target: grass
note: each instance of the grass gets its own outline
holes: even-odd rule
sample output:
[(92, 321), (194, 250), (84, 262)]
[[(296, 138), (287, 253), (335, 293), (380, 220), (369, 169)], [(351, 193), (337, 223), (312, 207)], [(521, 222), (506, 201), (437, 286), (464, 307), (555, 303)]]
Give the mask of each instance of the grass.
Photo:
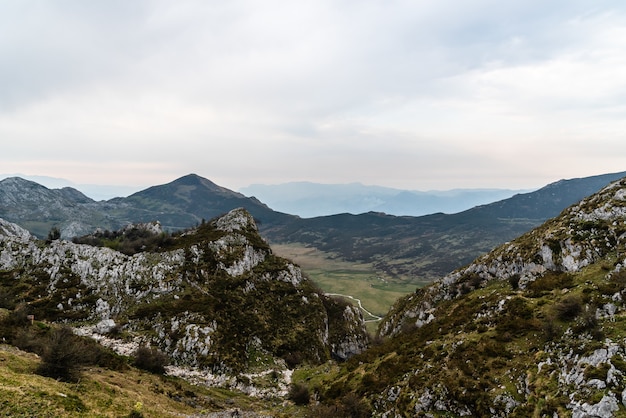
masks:
[[(304, 273), (318, 285), (324, 292), (348, 295), (361, 300), (363, 307), (373, 314), (381, 317), (385, 315), (396, 300), (401, 297), (414, 291), (416, 287), (414, 283), (408, 283), (398, 279), (391, 279), (379, 274), (371, 264), (348, 262), (332, 257), (332, 255), (301, 244), (273, 244), (272, 249), (277, 255), (292, 260), (302, 268)], [(365, 320), (372, 319), (364, 312)], [(374, 322), (372, 330), (377, 326)], [(356, 303), (350, 299), (346, 300)]]
[(87, 369), (83, 372), (83, 378), (77, 383), (66, 383), (33, 374), (40, 361), (36, 355), (24, 352), (7, 345), (0, 345), (0, 416), (25, 417), (37, 416), (46, 417), (60, 416), (77, 417), (121, 417), (130, 416), (161, 417), (186, 416), (236, 408), (243, 410), (266, 411), (277, 406), (268, 401), (262, 401), (234, 392), (223, 389), (194, 386), (178, 378), (149, 374), (133, 368), (122, 373), (95, 367)]

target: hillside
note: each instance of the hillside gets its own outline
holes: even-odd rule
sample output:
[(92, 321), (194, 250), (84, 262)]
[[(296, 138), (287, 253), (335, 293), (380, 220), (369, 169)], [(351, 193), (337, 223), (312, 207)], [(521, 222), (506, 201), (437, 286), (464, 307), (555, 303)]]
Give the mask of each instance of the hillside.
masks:
[[(54, 378), (42, 376), (36, 373), (41, 361), (40, 356), (0, 343), (0, 415), (8, 417), (150, 417), (196, 416), (211, 417), (230, 416), (237, 411), (244, 417), (290, 416), (274, 414), (271, 410), (276, 409), (273, 402), (247, 396), (240, 392), (194, 385), (175, 377), (158, 375), (132, 367), (126, 367), (123, 371), (94, 366), (84, 369), (79, 382), (64, 382)], [(36, 323), (37, 327), (44, 324)]]
[(349, 396), (357, 396), (365, 400), (376, 416), (474, 416), (513, 417), (546, 416), (601, 417), (626, 416), (626, 326), (626, 178), (566, 209), (560, 216), (479, 258), (470, 264), (399, 300), (378, 328), (383, 342), (328, 373), (320, 374), (313, 369), (297, 377), (323, 400), (324, 408), (329, 408)]
[[(260, 236), (251, 215), (243, 209), (236, 209), (223, 216), (189, 230), (173, 235), (162, 234), (158, 223), (137, 225), (124, 231), (141, 237), (145, 244), (126, 254), (107, 247), (78, 244), (62, 240), (39, 241), (19, 226), (0, 220), (0, 308), (21, 309), (41, 321), (71, 325), (78, 334), (91, 337), (125, 355), (142, 346), (150, 346), (163, 352), (170, 360), (169, 373), (207, 383), (221, 382), (225, 386), (259, 394), (283, 391), (288, 369), (302, 363), (315, 364), (334, 358), (344, 359), (363, 350), (368, 341), (360, 311), (346, 303), (326, 297), (290, 262), (274, 255), (270, 247)], [(104, 244), (115, 247), (116, 241), (105, 239)], [(274, 371), (276, 378), (268, 379), (269, 371)]]
[(40, 237), (45, 237), (53, 226), (62, 226), (65, 237), (80, 234), (87, 229), (91, 232), (96, 224), (108, 229), (120, 227), (118, 223), (110, 220), (107, 216), (100, 212), (96, 203), (78, 191), (68, 187), (60, 189), (49, 189), (34, 182), (22, 179), (17, 176), (0, 181), (0, 218), (16, 223)]

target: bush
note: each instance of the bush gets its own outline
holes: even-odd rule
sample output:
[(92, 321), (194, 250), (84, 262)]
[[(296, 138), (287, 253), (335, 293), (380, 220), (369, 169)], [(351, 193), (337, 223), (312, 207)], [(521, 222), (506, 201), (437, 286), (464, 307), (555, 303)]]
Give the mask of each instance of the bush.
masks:
[(519, 288), (519, 284), (521, 277), (519, 274), (513, 274), (515, 275), (511, 275), (508, 280), (510, 285), (513, 290), (518, 290)]
[(562, 328), (555, 323), (553, 318), (549, 317), (549, 318), (542, 322), (542, 330), (546, 341), (553, 341), (562, 334), (563, 331)]
[(86, 350), (82, 339), (73, 334), (72, 329), (66, 326), (61, 328), (52, 330), (46, 340), (41, 353), (41, 358), (42, 362), (38, 368), (37, 373), (45, 376), (66, 381), (77, 381), (79, 378), (79, 373), (80, 367), (93, 361), (93, 358), (89, 358), (90, 350)]
[(155, 348), (145, 346), (141, 346), (134, 352), (134, 358), (133, 365), (141, 369), (158, 374), (165, 374), (165, 368), (169, 363), (169, 359), (166, 354)]
[(309, 418), (326, 418), (330, 417), (337, 418), (367, 418), (371, 416), (372, 412), (370, 406), (363, 400), (353, 393), (349, 393), (341, 398), (335, 405), (327, 405), (319, 404), (309, 410), (306, 416)]
[(556, 272), (548, 272), (528, 285), (528, 292), (530, 297), (539, 297), (555, 289), (571, 288), (574, 284), (573, 277), (570, 273)]
[(554, 305), (555, 315), (556, 313), (557, 318), (563, 321), (570, 321), (580, 314), (582, 310), (582, 302), (579, 296), (571, 295), (565, 297), (559, 302)]
[(305, 405), (309, 404), (310, 400), (310, 394), (308, 386), (304, 384), (298, 383), (294, 383), (290, 385), (288, 395), (288, 399), (292, 400), (296, 405)]

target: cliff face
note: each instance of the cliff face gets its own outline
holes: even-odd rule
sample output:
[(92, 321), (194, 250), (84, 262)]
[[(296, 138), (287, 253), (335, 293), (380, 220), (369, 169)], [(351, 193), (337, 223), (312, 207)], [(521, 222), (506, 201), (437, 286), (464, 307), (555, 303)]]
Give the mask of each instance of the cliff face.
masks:
[(626, 309), (626, 180), (621, 180), (562, 212), (557, 218), (479, 258), (469, 265), (398, 301), (378, 328), (384, 341), (366, 352), (349, 360), (345, 369), (329, 377), (327, 385), (321, 384), (323, 394), (331, 399), (353, 392), (367, 400), (377, 416), (538, 416), (611, 417), (626, 413)]
[[(363, 350), (368, 342), (359, 310), (326, 297), (291, 263), (274, 255), (271, 249), (259, 235), (252, 217), (243, 209), (236, 209), (213, 221), (160, 242), (162, 246), (150, 252), (141, 251), (129, 256), (111, 249), (59, 240), (46, 243), (35, 239), (22, 228), (0, 220), (0, 291), (5, 301), (24, 301), (30, 313), (41, 319), (68, 322), (80, 333), (89, 335), (127, 355), (141, 344), (154, 345), (170, 356), (173, 362), (172, 372), (181, 374), (181, 368), (203, 374), (234, 375), (246, 372), (280, 369), (302, 362), (322, 362), (334, 356), (347, 357)], [(145, 226), (155, 236), (159, 234), (158, 226)]]

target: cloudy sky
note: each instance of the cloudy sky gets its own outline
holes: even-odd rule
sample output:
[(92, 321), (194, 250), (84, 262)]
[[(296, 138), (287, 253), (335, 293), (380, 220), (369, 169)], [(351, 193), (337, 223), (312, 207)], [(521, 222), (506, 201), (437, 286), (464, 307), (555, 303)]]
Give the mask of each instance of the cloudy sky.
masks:
[(557, 180), (626, 170), (626, 4), (620, 1), (380, 0), (249, 1), (49, 0), (0, 0), (0, 172), (59, 177), (82, 183), (148, 186), (165, 183), (192, 172), (234, 190), (252, 183), (272, 184), (303, 180), (324, 183), (356, 182), (417, 190), (481, 187), (532, 188)]

